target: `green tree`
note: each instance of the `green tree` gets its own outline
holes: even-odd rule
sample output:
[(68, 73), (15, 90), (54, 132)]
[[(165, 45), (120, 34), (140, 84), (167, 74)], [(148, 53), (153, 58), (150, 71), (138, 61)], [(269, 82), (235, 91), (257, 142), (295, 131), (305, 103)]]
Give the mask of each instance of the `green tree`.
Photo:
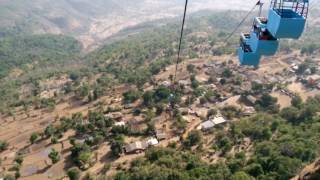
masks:
[(91, 159), (92, 155), (91, 152), (87, 151), (84, 151), (80, 152), (80, 153), (77, 160), (80, 164), (81, 165), (80, 168), (85, 167), (85, 166), (90, 164)]
[(88, 84), (84, 84), (78, 88), (77, 93), (76, 93), (79, 99), (81, 99), (88, 96), (89, 94), (89, 85)]
[(36, 140), (37, 141), (39, 137), (39, 134), (37, 132), (33, 132), (35, 133), (32, 133), (29, 140), (30, 140), (31, 144), (34, 144)]
[(96, 100), (103, 95), (103, 90), (100, 86), (96, 86), (93, 91), (93, 100)]
[(53, 165), (54, 164), (57, 163), (60, 159), (60, 157), (59, 152), (54, 149), (52, 149), (50, 153), (49, 152), (48, 156), (51, 160)]
[(224, 72), (223, 70), (222, 76), (226, 78), (230, 78), (233, 74), (231, 70), (227, 68), (225, 70), (224, 68)]
[(230, 179), (233, 180), (253, 180), (253, 178), (246, 173), (242, 171), (238, 171), (240, 172), (237, 172), (233, 175), (232, 175)]
[(52, 136), (51, 139), (51, 143), (53, 144), (57, 144), (58, 142), (58, 138), (56, 136)]
[(184, 140), (184, 145), (188, 147), (191, 147), (201, 143), (202, 139), (202, 133), (200, 131), (196, 130), (192, 130), (188, 135), (185, 141)]
[(47, 126), (44, 132), (44, 133), (46, 136), (47, 137), (52, 137), (50, 136), (54, 135), (55, 131), (55, 129), (53, 125), (51, 124), (48, 126)]
[(9, 145), (6, 141), (0, 141), (0, 152), (7, 150), (7, 149)]
[(297, 95), (298, 96), (294, 96), (291, 101), (292, 106), (296, 107), (297, 108), (301, 108), (303, 103), (303, 102), (301, 97)]
[(232, 147), (232, 143), (230, 139), (227, 137), (221, 137), (223, 138), (219, 138), (217, 142), (217, 145), (224, 153), (230, 151)]
[(20, 165), (22, 165), (23, 161), (23, 157), (22, 156), (19, 156), (15, 157), (15, 162)]
[(214, 116), (217, 114), (217, 110), (215, 109), (210, 109), (207, 114), (207, 118), (211, 118), (209, 117)]
[(156, 90), (154, 94), (154, 97), (155, 101), (159, 101), (168, 100), (168, 99), (170, 95), (171, 94), (170, 89), (167, 88), (167, 87), (160, 85), (162, 86), (159, 86)]
[(85, 164), (89, 162), (91, 156), (91, 152), (90, 148), (87, 144), (83, 143), (85, 144), (75, 144), (71, 149), (71, 155), (73, 162), (79, 166), (80, 167), (84, 166)]
[(150, 106), (152, 104), (154, 100), (153, 101), (154, 92), (150, 91), (146, 91), (143, 95), (143, 102), (145, 106)]
[(298, 109), (295, 107), (288, 107), (283, 109), (282, 109), (280, 114), (282, 118), (283, 118), (289, 121), (290, 122), (295, 124), (299, 122), (300, 121), (299, 117), (300, 119), (299, 115), (300, 117), (299, 109)]
[(112, 154), (114, 157), (118, 157), (123, 153), (123, 149), (124, 143), (123, 138), (116, 138), (116, 139), (112, 141), (111, 146), (111, 150)]
[(71, 180), (79, 180), (80, 178), (81, 172), (78, 168), (74, 167), (72, 168), (70, 168), (67, 172), (67, 174), (70, 179)]
[(249, 174), (254, 177), (258, 177), (258, 176), (263, 174), (264, 173), (263, 169), (261, 165), (256, 163), (253, 163), (249, 165), (250, 166), (245, 167), (245, 171)]
[(191, 87), (194, 89), (198, 88), (200, 83), (195, 79), (194, 78), (191, 82)]
[(275, 98), (268, 94), (263, 94), (256, 102), (257, 108), (261, 110), (270, 112), (275, 113), (279, 111), (279, 106), (277, 104), (277, 98)]
[(190, 73), (194, 73), (195, 71), (195, 65), (191, 64), (188, 64), (187, 67), (187, 71)]
[(140, 92), (135, 90), (131, 90), (131, 91), (126, 92), (123, 94), (124, 100), (126, 103), (132, 103), (139, 99), (141, 95), (141, 94)]
[(8, 174), (10, 175), (6, 175), (4, 178), (4, 180), (16, 180), (16, 177), (12, 176), (14, 175)]
[(305, 63), (303, 63), (298, 66), (297, 74), (302, 74), (308, 69), (308, 65)]

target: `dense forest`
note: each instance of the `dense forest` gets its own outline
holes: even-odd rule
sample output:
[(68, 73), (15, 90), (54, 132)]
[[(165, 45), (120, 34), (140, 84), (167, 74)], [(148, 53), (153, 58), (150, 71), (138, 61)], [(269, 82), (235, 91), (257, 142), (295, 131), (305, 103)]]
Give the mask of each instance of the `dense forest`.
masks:
[(1, 57), (0, 66), (0, 77), (1, 79), (5, 77), (10, 73), (13, 68), (20, 68), (24, 71), (32, 70), (32, 67), (28, 70), (28, 65), (32, 66), (36, 65), (33, 68), (40, 68), (54, 64), (63, 63), (67, 63), (68, 59), (72, 59), (74, 55), (80, 53), (81, 49), (81, 44), (71, 37), (51, 35), (34, 35), (26, 36), (20, 35), (22, 36), (8, 36), (0, 39), (0, 59)]

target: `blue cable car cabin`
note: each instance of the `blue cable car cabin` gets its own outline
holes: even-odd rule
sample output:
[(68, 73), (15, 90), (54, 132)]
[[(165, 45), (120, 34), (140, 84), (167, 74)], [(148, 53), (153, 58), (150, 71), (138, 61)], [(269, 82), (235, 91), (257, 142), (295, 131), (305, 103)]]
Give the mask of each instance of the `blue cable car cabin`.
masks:
[(270, 56), (274, 55), (276, 53), (279, 46), (279, 41), (275, 38), (272, 35), (268, 30), (267, 28), (267, 24), (268, 20), (266, 18), (262, 17), (257, 17), (254, 19), (253, 28), (251, 34), (251, 39), (250, 37), (249, 43), (251, 47), (253, 52), (257, 52), (261, 55)]
[(305, 25), (308, 12), (309, 0), (272, 0), (268, 18), (267, 28), (270, 32), (275, 38), (283, 38), (298, 39), (302, 34), (304, 30)]
[(259, 65), (260, 61), (260, 55), (256, 52), (252, 51), (252, 49), (248, 42), (249, 42), (250, 38), (250, 34), (243, 34), (242, 32), (240, 39), (240, 46), (238, 51), (239, 59), (241, 65), (255, 66), (256, 67)]

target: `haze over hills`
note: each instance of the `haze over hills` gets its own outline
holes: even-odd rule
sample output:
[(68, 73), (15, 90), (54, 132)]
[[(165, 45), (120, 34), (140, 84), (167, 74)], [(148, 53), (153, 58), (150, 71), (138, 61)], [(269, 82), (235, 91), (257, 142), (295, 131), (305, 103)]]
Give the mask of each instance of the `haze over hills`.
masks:
[[(70, 34), (76, 36), (84, 45), (84, 47), (90, 49), (92, 45), (96, 44), (125, 28), (134, 26), (140, 23), (163, 18), (173, 17), (181, 14), (184, 1), (180, 0), (167, 1), (159, 0), (97, 0), (93, 1), (87, 0), (60, 0), (56, 1), (46, 0), (35, 0), (31, 1), (17, 0), (2, 0), (0, 3), (0, 28), (14, 28), (20, 32), (46, 33), (61, 34)], [(189, 12), (192, 12), (203, 9), (213, 9), (217, 10), (226, 9), (235, 9), (240, 10), (247, 9), (252, 6), (251, 0), (232, 0), (227, 2), (223, 2), (215, 0), (208, 2), (202, 0), (190, 1), (190, 8)]]
[[(184, 0), (178, 0), (167, 1), (159, 0), (96, 0), (92, 1), (88, 0), (60, 0), (56, 1), (46, 0), (34, 0), (30, 1), (18, 0), (0, 0), (0, 29), (14, 28), (17, 32), (32, 32), (38, 34), (46, 33), (61, 34), (68, 34), (74, 36), (83, 43), (85, 49), (91, 50), (101, 45), (104, 40), (109, 37), (128, 27), (132, 27), (138, 24), (159, 19), (180, 16), (182, 12)], [(201, 0), (190, 1), (189, 9), (189, 13), (205, 9), (216, 10), (249, 10), (255, 2), (252, 0), (235, 0), (225, 1), (213, 0), (209, 1)], [(265, 8), (269, 5), (266, 3)]]

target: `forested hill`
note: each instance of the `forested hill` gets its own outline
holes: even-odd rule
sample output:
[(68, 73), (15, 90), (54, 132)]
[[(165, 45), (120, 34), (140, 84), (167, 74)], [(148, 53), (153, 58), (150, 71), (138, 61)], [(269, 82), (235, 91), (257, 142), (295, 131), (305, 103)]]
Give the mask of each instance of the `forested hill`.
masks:
[[(55, 64), (55, 65), (68, 63), (68, 60), (74, 59), (76, 54), (77, 56), (81, 51), (81, 44), (76, 40), (74, 38), (60, 35), (29, 35), (21, 36), (7, 36), (0, 39), (0, 79), (7, 77), (10, 73), (14, 73), (13, 68), (18, 72), (25, 73), (34, 69), (41, 68)], [(14, 74), (11, 75), (15, 76)]]
[[(72, 37), (47, 34), (40, 35), (8, 32), (1, 34), (0, 47), (0, 114), (1, 128), (0, 154), (14, 151), (20, 156), (4, 158), (0, 168), (5, 175), (24, 176), (29, 169), (32, 161), (36, 165), (51, 159), (52, 164), (44, 163), (44, 168), (28, 175), (54, 178), (81, 173), (77, 168), (66, 169), (71, 165), (83, 169), (83, 175), (89, 171), (103, 177), (112, 170), (116, 179), (186, 179), (267, 180), (271, 179), (286, 180), (297, 174), (305, 165), (310, 163), (319, 156), (320, 106), (320, 96), (303, 99), (289, 91), (288, 83), (297, 85), (297, 81), (287, 82), (285, 78), (301, 76), (310, 67), (310, 73), (319, 73), (319, 69), (313, 67), (320, 53), (320, 33), (317, 21), (311, 21), (303, 37), (295, 41), (282, 41), (281, 48), (277, 55), (262, 61), (267, 62), (259, 69), (238, 66), (236, 52), (240, 31), (249, 32), (252, 24), (251, 17), (227, 43), (224, 39), (237, 25), (246, 12), (238, 11), (212, 12), (208, 10), (188, 15), (182, 50), (178, 81), (187, 81), (179, 86), (173, 92), (168, 83), (172, 82), (181, 25), (181, 18), (167, 19), (140, 24), (127, 29), (109, 39), (108, 43), (87, 54), (82, 54), (80, 43)], [(155, 136), (157, 128), (163, 129), (169, 138), (161, 142), (166, 148), (150, 148), (137, 159), (123, 152), (123, 144)], [(212, 131), (204, 132), (197, 130), (196, 125), (214, 117), (218, 113), (227, 118), (228, 124), (215, 126)], [(280, 97), (284, 96), (292, 100), (287, 107), (281, 108), (273, 94), (273, 88)], [(299, 66), (297, 71), (291, 71), (289, 59), (293, 59)], [(245, 115), (242, 106), (247, 107), (248, 102), (253, 110), (250, 116)], [(119, 114), (126, 125), (116, 126), (118, 119), (115, 114)], [(255, 101), (246, 100), (248, 95), (254, 96)], [(303, 86), (309, 80), (303, 80), (299, 85)], [(230, 100), (232, 105), (228, 105), (224, 100)], [(273, 76), (281, 80), (271, 81)], [(197, 112), (200, 108), (207, 113)], [(240, 97), (235, 103), (233, 97)], [(46, 150), (53, 148), (49, 155)], [(134, 128), (141, 124), (143, 128)]]
[[(139, 84), (147, 82), (150, 78), (150, 74), (158, 72), (159, 68), (174, 62), (175, 52), (176, 52), (180, 26), (180, 18), (174, 18), (139, 24), (139, 25), (122, 31), (109, 40), (108, 44), (88, 54), (83, 58), (79, 58), (81, 48), (81, 44), (71, 37), (59, 35), (15, 35), (15, 33), (5, 33), (1, 39), (0, 50), (1, 61), (0, 76), (8, 78), (1, 83), (2, 90), (0, 94), (0, 99), (4, 102), (15, 102), (20, 101), (18, 97), (20, 96), (17, 88), (26, 83), (35, 82), (49, 76), (59, 73), (64, 72), (80, 74), (80, 78), (89, 74), (99, 72), (108, 75), (114, 76), (121, 82), (126, 82)], [(186, 37), (183, 49), (183, 55), (189, 57), (197, 57), (202, 44), (210, 43), (205, 52), (210, 55), (235, 54), (238, 41), (238, 36), (234, 35), (226, 45), (219, 43), (224, 40), (227, 34), (230, 33), (239, 21), (238, 17), (243, 17), (246, 12), (227, 11), (220, 13), (209, 11), (203, 11), (189, 15), (187, 22), (186, 33)], [(317, 50), (319, 44), (316, 40), (320, 33), (315, 23), (310, 23), (304, 36), (301, 40), (292, 42), (282, 42), (281, 50), (296, 49), (302, 49), (310, 54)], [(249, 31), (251, 23), (250, 17), (239, 31)]]
[[(30, 1), (20, 0), (0, 0), (0, 36), (5, 32), (25, 33), (30, 34), (30, 33), (41, 34), (46, 33), (71, 35), (83, 43), (84, 47), (91, 50), (95, 48), (107, 38), (126, 28), (134, 26), (144, 22), (148, 22), (159, 19), (180, 16), (183, 6), (183, 1), (179, 0), (172, 0), (168, 1), (158, 0), (72, 0), (61, 0), (57, 1), (47, 0), (34, 0)], [(190, 1), (190, 7), (189, 12), (193, 12), (201, 9), (212, 8), (221, 10), (227, 8), (236, 9), (235, 6), (228, 6), (231, 4), (239, 4), (244, 0), (230, 0), (227, 4), (219, 1), (209, 3), (201, 0)], [(245, 10), (251, 4), (250, 0), (245, 0), (249, 4), (244, 4), (237, 9)]]

